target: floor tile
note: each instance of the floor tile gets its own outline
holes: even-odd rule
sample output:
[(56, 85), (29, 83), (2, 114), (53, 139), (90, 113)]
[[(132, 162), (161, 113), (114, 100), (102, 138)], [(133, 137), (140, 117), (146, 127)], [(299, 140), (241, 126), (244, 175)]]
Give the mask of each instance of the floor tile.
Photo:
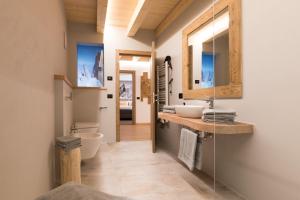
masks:
[(212, 188), (212, 181), (210, 177), (206, 176), (202, 178), (195, 175), (188, 171), (185, 167), (163, 151), (159, 151), (153, 155), (151, 148), (151, 141), (123, 141), (123, 142), (112, 144), (102, 144), (95, 158), (83, 162), (82, 167), (82, 183), (104, 192), (114, 195), (123, 196), (138, 200), (215, 200), (238, 200), (242, 199), (225, 187), (217, 183), (216, 193)]

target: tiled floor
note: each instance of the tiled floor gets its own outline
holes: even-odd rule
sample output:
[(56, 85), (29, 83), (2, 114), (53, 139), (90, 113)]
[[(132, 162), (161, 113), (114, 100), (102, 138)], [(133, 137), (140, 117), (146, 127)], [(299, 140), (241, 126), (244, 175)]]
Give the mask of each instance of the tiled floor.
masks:
[(151, 153), (151, 141), (135, 141), (133, 142), (123, 142), (112, 144), (103, 144), (95, 158), (84, 162), (82, 169), (82, 183), (89, 185), (97, 189), (110, 194), (129, 197), (138, 200), (209, 200), (218, 199), (234, 200), (241, 199), (224, 187), (218, 186), (218, 194), (215, 194), (209, 185), (201, 179), (192, 174), (184, 167), (167, 154), (161, 151), (155, 154)]
[(135, 125), (120, 125), (120, 137), (121, 141), (136, 141), (145, 140), (149, 140), (151, 139), (150, 124), (137, 124)]

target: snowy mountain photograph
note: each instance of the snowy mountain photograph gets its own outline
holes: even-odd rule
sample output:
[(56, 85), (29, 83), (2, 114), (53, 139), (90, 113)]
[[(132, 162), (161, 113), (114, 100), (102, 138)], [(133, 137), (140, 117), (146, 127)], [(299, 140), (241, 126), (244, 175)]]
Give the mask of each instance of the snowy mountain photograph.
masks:
[(102, 44), (78, 44), (77, 47), (77, 83), (78, 87), (103, 87), (104, 85), (104, 45)]

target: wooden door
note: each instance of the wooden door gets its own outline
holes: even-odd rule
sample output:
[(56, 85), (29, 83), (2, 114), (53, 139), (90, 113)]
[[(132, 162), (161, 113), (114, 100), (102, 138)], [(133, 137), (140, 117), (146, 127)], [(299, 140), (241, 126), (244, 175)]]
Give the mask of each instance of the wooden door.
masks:
[(151, 61), (151, 101), (151, 132), (152, 148), (152, 152), (155, 153), (156, 149), (156, 130), (157, 112), (157, 104), (156, 83), (156, 70), (155, 59), (156, 55), (155, 50), (155, 42), (152, 42)]

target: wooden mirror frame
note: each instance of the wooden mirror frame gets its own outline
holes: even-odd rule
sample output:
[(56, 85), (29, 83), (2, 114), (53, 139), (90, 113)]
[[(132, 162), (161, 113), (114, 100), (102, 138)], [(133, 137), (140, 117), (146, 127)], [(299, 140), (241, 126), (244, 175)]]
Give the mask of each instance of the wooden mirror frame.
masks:
[[(206, 99), (214, 97), (218, 99), (241, 98), (242, 96), (242, 72), (241, 43), (241, 0), (220, 0), (212, 6), (205, 12), (184, 29), (182, 34), (183, 56), (182, 80), (183, 88), (183, 99)], [(190, 76), (189, 71), (190, 65), (189, 61), (189, 57), (188, 36), (197, 29), (205, 24), (209, 21), (213, 19), (213, 15), (215, 16), (226, 9), (227, 9), (229, 13), (229, 70), (230, 80), (228, 85), (222, 86), (216, 86), (212, 88), (194, 89), (189, 89), (189, 82)]]

